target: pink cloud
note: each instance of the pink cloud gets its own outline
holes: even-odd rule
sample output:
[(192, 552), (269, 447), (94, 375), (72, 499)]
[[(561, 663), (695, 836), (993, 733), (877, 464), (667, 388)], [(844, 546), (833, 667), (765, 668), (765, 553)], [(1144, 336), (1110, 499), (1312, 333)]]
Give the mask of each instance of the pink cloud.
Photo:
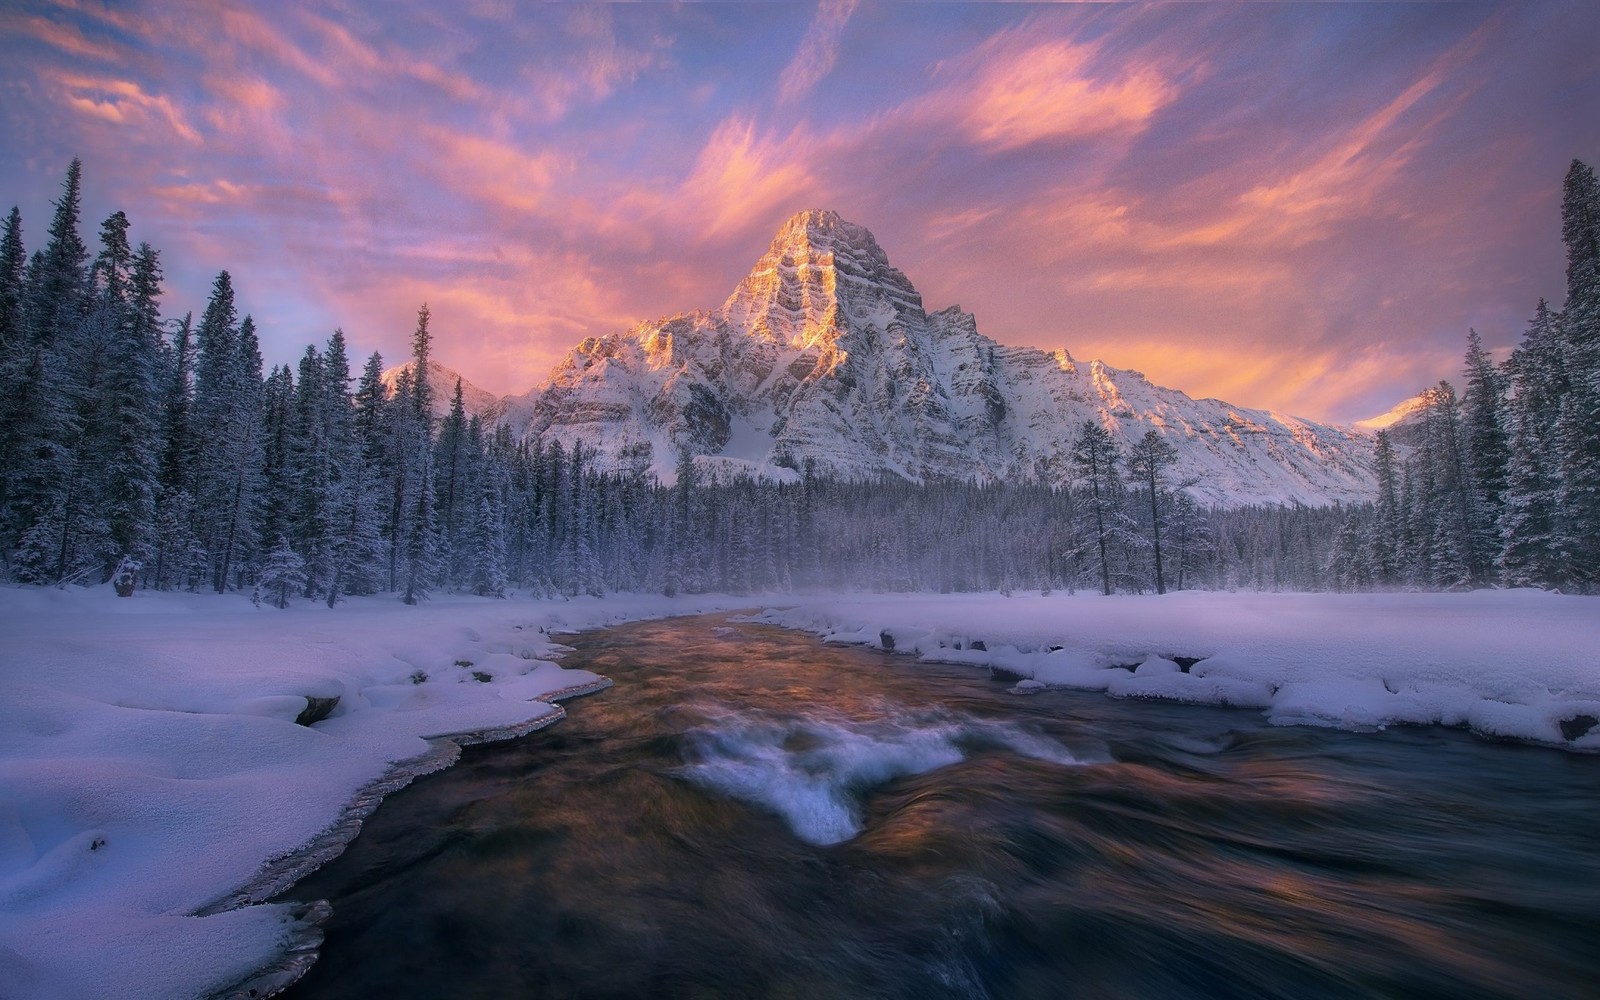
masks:
[(557, 178), (570, 168), (569, 161), (554, 152), (530, 152), (522, 146), (436, 125), (416, 126), (423, 146), (417, 158), (421, 167), (439, 182), (463, 195), (495, 208), (531, 212), (543, 206)]
[(115, 46), (87, 38), (75, 25), (61, 23), (36, 15), (23, 15), (19, 13), (0, 13), (0, 32), (13, 33), (24, 35), (76, 57), (118, 64), (121, 54)]
[(1154, 115), (1176, 97), (1176, 88), (1153, 64), (1133, 62), (1097, 71), (1098, 50), (1095, 45), (1062, 38), (1040, 41), (1032, 30), (1005, 31), (942, 68), (942, 75), (956, 79), (918, 104), (918, 117), (952, 117), (975, 143), (1003, 152), (1040, 142), (1136, 133), (1147, 127)]
[(810, 145), (804, 133), (796, 132), (782, 138), (761, 134), (750, 120), (732, 116), (719, 125), (700, 152), (692, 172), (673, 196), (674, 214), (683, 221), (697, 224), (704, 239), (747, 228), (752, 221), (771, 214), (775, 208), (799, 203), (813, 188), (812, 176), (803, 161)]
[(118, 125), (141, 128), (156, 124), (164, 126), (167, 131), (188, 143), (200, 143), (201, 135), (189, 122), (174, 101), (163, 95), (147, 93), (138, 82), (110, 77), (99, 77), (50, 70), (45, 75), (59, 90), (66, 105), (81, 113)]

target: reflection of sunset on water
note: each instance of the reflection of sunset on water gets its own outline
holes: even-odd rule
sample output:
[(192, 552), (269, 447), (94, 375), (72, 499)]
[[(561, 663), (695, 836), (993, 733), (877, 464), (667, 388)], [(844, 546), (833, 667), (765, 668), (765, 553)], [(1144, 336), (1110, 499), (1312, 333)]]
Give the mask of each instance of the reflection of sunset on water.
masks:
[(419, 301), (434, 308), (440, 360), (495, 394), (530, 389), (576, 341), (678, 311), (716, 305), (778, 223), (804, 207), (830, 207), (874, 230), (936, 308), (960, 302), (1001, 343), (1072, 350), (1200, 395), (1340, 422), (1373, 415), (1458, 369), (1463, 332), (1475, 325), (1491, 349), (1509, 349), (1538, 297), (1559, 298), (1561, 259), (1551, 231), (1562, 169), (1600, 143), (1593, 5), (1029, 6), (698, 5), (406, 8), (343, 14), (251, 6), (28, 4), (0, 13), (10, 94), (0, 140), (11, 153), (0, 174), (36, 234), (68, 160), (84, 158), (88, 218), (125, 208), (137, 237), (163, 249), (170, 313), (199, 308), (218, 268), (238, 274), (241, 305), (258, 319), (269, 364), (293, 360), (302, 344), (342, 325), (359, 357), (376, 348), (399, 360)]

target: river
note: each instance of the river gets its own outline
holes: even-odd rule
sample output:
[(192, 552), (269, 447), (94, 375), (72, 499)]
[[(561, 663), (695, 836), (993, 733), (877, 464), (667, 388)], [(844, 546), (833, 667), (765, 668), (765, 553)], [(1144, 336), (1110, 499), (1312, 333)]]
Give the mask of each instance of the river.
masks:
[(334, 908), (321, 958), (289, 998), (439, 997), (924, 998), (1522, 997), (1552, 1000), (1600, 997), (1600, 758), (1484, 741), (1437, 727), (1366, 734), (1266, 725), (1257, 712), (1133, 702), (1059, 690), (1021, 698), (982, 671), (821, 644), (807, 635), (710, 616), (620, 626), (575, 637), (566, 663), (614, 678), (608, 693), (568, 703), (568, 720), (521, 740), (467, 749), (459, 764), (386, 800), (344, 855), (285, 894), (285, 899), (330, 899)]

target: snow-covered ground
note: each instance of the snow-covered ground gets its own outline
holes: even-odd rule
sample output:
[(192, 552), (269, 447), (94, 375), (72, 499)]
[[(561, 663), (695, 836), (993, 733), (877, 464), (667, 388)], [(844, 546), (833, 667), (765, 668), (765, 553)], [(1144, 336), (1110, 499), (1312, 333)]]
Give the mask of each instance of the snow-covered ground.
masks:
[[(548, 633), (660, 616), (751, 606), (752, 598), (614, 597), (563, 602), (440, 597), (414, 609), (387, 598), (276, 611), (233, 596), (140, 593), (120, 600), (107, 588), (60, 590), (0, 588), (0, 997), (187, 997), (228, 989), (261, 971), (288, 978), (317, 936), (304, 915), (261, 902), (341, 847), (384, 793), (453, 760), (453, 741), (520, 734), (561, 717), (546, 699), (592, 688), (601, 679), (548, 662), (561, 650)], [(1055, 684), (1141, 697), (1262, 707), (1277, 722), (1369, 728), (1399, 723), (1466, 725), (1481, 733), (1600, 751), (1600, 681), (1600, 600), (1530, 592), (1446, 595), (1308, 595), (1183, 593), (1163, 597), (862, 595), (769, 599), (761, 620), (813, 631), (835, 641), (886, 645), (932, 659), (1001, 668), (1022, 677), (1019, 693)], [(295, 723), (312, 699), (337, 699), (330, 715), (308, 727)]]
[[(308, 957), (283, 948), (315, 941), (315, 931), (284, 905), (256, 905), (341, 846), (385, 792), (454, 760), (455, 743), (429, 738), (468, 733), (465, 741), (524, 733), (561, 717), (562, 709), (542, 699), (600, 684), (598, 677), (547, 662), (560, 648), (546, 632), (748, 605), (749, 601), (636, 597), (550, 602), (441, 597), (411, 609), (390, 598), (350, 601), (333, 610), (308, 602), (280, 612), (234, 596), (139, 593), (125, 600), (99, 587), (75, 590), (0, 588), (0, 998), (183, 998), (229, 989), (268, 965), (284, 976)], [(339, 698), (329, 717), (310, 727), (295, 724), (310, 698)]]
[(1364, 730), (1402, 724), (1464, 726), (1485, 735), (1597, 752), (1600, 746), (1600, 599), (1526, 590), (1445, 594), (1301, 594), (1184, 592), (1162, 596), (861, 595), (778, 605), (757, 619), (817, 633), (832, 641), (869, 644), (938, 661), (999, 668), (1021, 678), (1019, 695), (1055, 686), (1107, 692), (1113, 696), (1263, 708), (1272, 722)]

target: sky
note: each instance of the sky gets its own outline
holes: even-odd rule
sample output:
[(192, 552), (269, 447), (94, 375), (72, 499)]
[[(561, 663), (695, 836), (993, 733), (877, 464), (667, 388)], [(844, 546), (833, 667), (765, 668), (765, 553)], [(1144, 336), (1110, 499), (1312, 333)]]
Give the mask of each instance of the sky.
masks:
[(580, 339), (723, 301), (793, 212), (824, 207), (870, 229), (933, 310), (959, 303), (994, 340), (1102, 359), (1190, 393), (1342, 423), (1375, 415), (1442, 378), (1458, 379), (1469, 326), (1503, 356), (1520, 338), (1539, 298), (1564, 298), (1560, 181), (1574, 157), (1600, 166), (1600, 3), (1023, 4), (906, 3), (525, 5), (503, 0), (446, 3), (122, 2), (7, 0), (0, 4), (0, 209), (20, 206), (27, 250), (40, 247), (70, 159), (83, 159), (85, 239), (116, 209), (163, 255), (167, 316), (202, 310), (216, 272), (230, 270), (241, 310), (255, 315), (267, 364), (288, 363), (340, 326), (355, 356), (404, 360), (419, 304), (430, 305), (436, 359), (493, 393), (526, 392)]

